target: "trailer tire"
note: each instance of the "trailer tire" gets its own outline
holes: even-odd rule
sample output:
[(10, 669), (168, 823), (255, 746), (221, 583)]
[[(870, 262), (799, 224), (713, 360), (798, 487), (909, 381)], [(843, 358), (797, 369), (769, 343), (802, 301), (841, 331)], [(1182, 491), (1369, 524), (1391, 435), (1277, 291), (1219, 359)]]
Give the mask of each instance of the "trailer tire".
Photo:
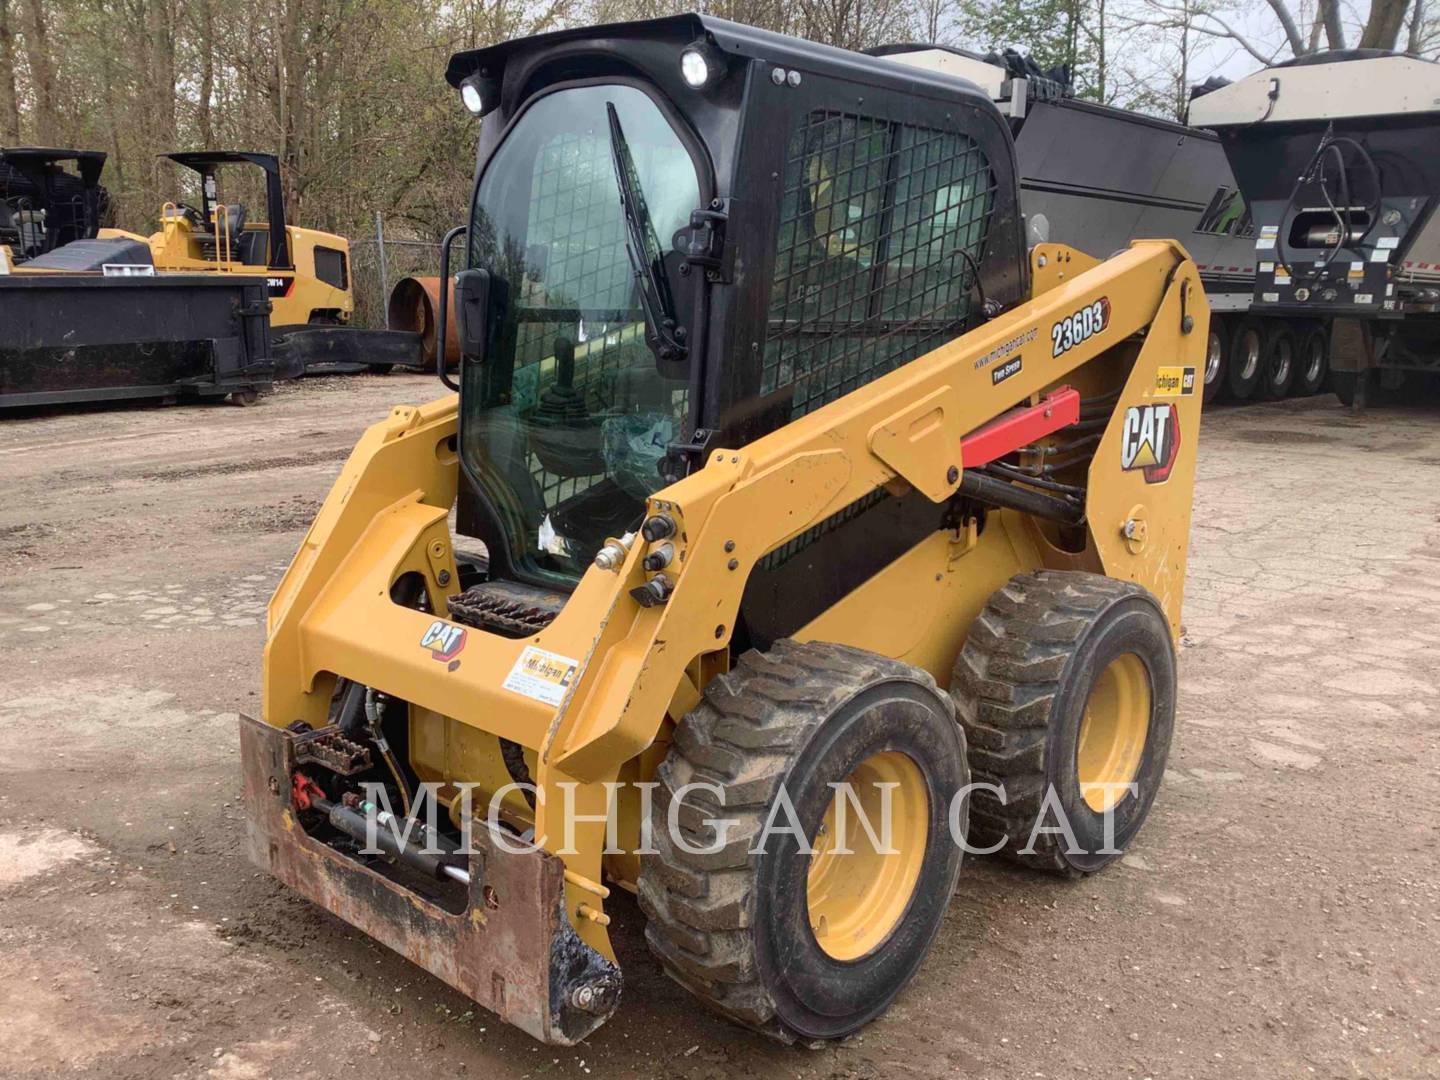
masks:
[(1290, 394), (1296, 397), (1306, 397), (1316, 395), (1325, 386), (1329, 368), (1329, 357), (1330, 343), (1329, 334), (1323, 323), (1317, 323), (1297, 327), (1298, 347), (1296, 357), (1296, 371)]
[(1231, 397), (1237, 401), (1248, 401), (1254, 396), (1261, 377), (1261, 371), (1264, 354), (1265, 332), (1263, 323), (1259, 319), (1249, 317), (1236, 320), (1231, 335), (1228, 356), (1226, 387)]
[[(970, 851), (993, 851), (1018, 864), (1072, 876), (1096, 872), (1121, 855), (1145, 821), (1161, 784), (1173, 731), (1176, 694), (1175, 655), (1168, 621), (1153, 596), (1136, 584), (1091, 573), (1047, 570), (1018, 574), (992, 595), (973, 624), (954, 670), (950, 691), (967, 738), (974, 784), (970, 815)], [(1106, 843), (1106, 808), (1113, 812), (1113, 831)], [(1105, 790), (1104, 784), (1134, 784), (1133, 791)]]
[[(906, 664), (847, 646), (780, 640), (768, 652), (743, 654), (732, 671), (709, 682), (699, 705), (686, 715), (656, 776), (659, 786), (650, 810), (653, 854), (643, 854), (638, 889), (648, 942), (668, 975), (727, 1018), (790, 1043), (843, 1038), (881, 1013), (913, 976), (942, 923), (960, 871), (962, 850), (949, 834), (950, 801), (969, 783), (964, 740), (950, 700), (928, 674)], [(845, 832), (857, 864), (834, 852), (820, 826), (831, 821), (836, 793), (827, 786), (867, 771), (901, 781), (893, 794), (893, 845), (902, 863), (887, 863), (856, 827)], [(807, 857), (795, 832), (786, 830), (785, 798), (815, 851)], [(688, 786), (704, 784), (721, 797), (686, 795)], [(716, 829), (716, 818), (735, 823)]]
[(1208, 405), (1224, 396), (1228, 371), (1228, 359), (1230, 344), (1230, 332), (1229, 320), (1222, 316), (1212, 315), (1209, 327), (1203, 389), (1203, 404)]
[(1297, 339), (1289, 324), (1273, 319), (1266, 329), (1260, 381), (1257, 388), (1260, 399), (1277, 402), (1287, 397), (1294, 382), (1297, 368)]

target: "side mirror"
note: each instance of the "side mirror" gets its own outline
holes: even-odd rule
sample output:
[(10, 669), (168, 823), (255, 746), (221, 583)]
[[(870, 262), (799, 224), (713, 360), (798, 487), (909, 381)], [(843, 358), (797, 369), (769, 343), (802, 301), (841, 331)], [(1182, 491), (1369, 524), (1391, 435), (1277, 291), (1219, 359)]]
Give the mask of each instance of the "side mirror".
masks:
[(462, 362), (485, 362), (489, 337), (491, 277), (488, 271), (483, 269), (468, 269), (455, 276), (454, 292), (457, 337)]
[(448, 389), (459, 392), (460, 386), (448, 375), (446, 358), (448, 337), (448, 300), (451, 290), (449, 286), (450, 278), (449, 268), (451, 247), (455, 239), (467, 234), (467, 227), (463, 225), (450, 229), (441, 240), (438, 307), (436, 333), (436, 373), (441, 381)]

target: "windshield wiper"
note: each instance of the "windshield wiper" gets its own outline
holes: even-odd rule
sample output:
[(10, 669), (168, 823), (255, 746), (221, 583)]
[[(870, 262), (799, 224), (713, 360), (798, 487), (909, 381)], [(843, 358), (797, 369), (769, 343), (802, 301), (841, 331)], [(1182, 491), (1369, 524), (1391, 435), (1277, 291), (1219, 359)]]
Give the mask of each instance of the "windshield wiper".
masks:
[(689, 349), (685, 344), (686, 330), (676, 322), (674, 303), (667, 278), (663, 271), (663, 258), (630, 149), (613, 102), (607, 102), (611, 153), (627, 227), (626, 248), (639, 288), (647, 329), (646, 340), (658, 359), (669, 361), (682, 360)]

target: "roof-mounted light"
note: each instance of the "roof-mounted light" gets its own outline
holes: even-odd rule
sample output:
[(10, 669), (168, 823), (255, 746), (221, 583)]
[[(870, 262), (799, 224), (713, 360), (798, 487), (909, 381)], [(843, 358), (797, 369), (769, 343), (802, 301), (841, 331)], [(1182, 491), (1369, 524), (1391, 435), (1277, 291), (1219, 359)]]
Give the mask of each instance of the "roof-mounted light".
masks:
[(474, 73), (462, 81), (459, 88), (462, 100), (468, 111), (477, 116), (483, 116), (499, 105), (499, 87), (497, 81), (488, 77), (483, 71)]
[(687, 46), (682, 52), (680, 58), (680, 69), (683, 81), (693, 89), (702, 89), (719, 78), (724, 70), (723, 60), (717, 51), (706, 40), (702, 39)]

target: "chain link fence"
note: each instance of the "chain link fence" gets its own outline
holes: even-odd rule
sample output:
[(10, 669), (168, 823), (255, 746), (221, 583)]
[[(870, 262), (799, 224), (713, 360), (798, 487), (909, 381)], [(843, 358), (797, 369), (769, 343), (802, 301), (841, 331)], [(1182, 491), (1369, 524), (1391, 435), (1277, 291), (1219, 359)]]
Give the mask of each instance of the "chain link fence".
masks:
[[(387, 305), (390, 292), (399, 280), (408, 276), (439, 276), (440, 244), (426, 241), (390, 238), (384, 234), (382, 222), (377, 218), (373, 237), (351, 240), (351, 277), (355, 308), (351, 325), (368, 329), (384, 329), (386, 325)], [(457, 256), (460, 245), (456, 244)]]

